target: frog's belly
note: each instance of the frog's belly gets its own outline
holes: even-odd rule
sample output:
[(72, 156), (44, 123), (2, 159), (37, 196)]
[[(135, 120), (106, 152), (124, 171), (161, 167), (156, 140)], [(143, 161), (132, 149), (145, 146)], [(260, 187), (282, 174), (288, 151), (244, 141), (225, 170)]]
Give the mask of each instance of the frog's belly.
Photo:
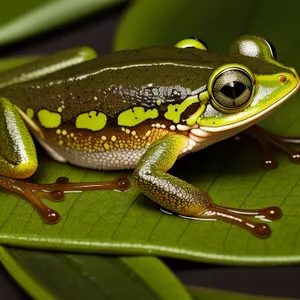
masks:
[(40, 138), (33, 129), (32, 132), (43, 147), (50, 155), (54, 159), (61, 162), (67, 162), (81, 167), (104, 170), (134, 169), (137, 165), (140, 159), (150, 145), (155, 141), (170, 133), (167, 128), (158, 128), (146, 124), (144, 127), (140, 126), (136, 128), (128, 129), (111, 128), (97, 132), (77, 130), (70, 126), (66, 125), (59, 129), (52, 129), (43, 131), (44, 138)]
[(94, 169), (105, 170), (112, 170), (133, 169), (136, 167), (140, 159), (145, 152), (147, 148), (135, 149), (114, 149), (106, 151), (79, 151), (71, 149), (67, 151), (62, 148), (51, 147), (40, 140), (39, 141), (42, 146), (53, 159), (62, 162), (67, 162), (81, 167)]
[(133, 169), (136, 167), (142, 155), (145, 153), (146, 149), (116, 149), (103, 152), (88, 152), (84, 153), (76, 151), (71, 151), (66, 153), (65, 157), (66, 161), (72, 164), (83, 167), (88, 168), (106, 170), (112, 170)]

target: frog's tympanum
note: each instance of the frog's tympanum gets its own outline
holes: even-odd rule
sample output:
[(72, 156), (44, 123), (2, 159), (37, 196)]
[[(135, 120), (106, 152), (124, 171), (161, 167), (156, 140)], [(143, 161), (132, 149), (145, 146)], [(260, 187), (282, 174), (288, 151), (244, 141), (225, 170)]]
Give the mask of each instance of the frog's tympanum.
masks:
[(266, 147), (270, 142), (287, 151), (296, 163), (299, 159), (299, 155), (286, 146), (284, 140), (253, 125), (271, 113), (282, 103), (295, 93), (299, 86), (299, 78), (295, 70), (276, 61), (272, 47), (266, 40), (255, 36), (242, 36), (233, 42), (228, 54), (210, 53), (202, 42), (191, 38), (180, 42), (174, 47), (152, 47), (129, 51), (122, 51), (98, 58), (90, 48), (81, 48), (56, 54), (7, 71), (0, 74), (0, 154), (0, 186), (25, 198), (35, 207), (46, 223), (56, 223), (60, 217), (58, 213), (44, 205), (39, 199), (62, 200), (66, 191), (101, 189), (129, 190), (130, 182), (122, 178), (111, 182), (97, 183), (69, 183), (66, 177), (59, 178), (54, 184), (44, 185), (18, 180), (30, 177), (35, 172), (38, 163), (31, 133), (53, 159), (87, 168), (107, 170), (134, 169), (133, 175), (134, 183), (145, 195), (165, 209), (183, 217), (194, 219), (215, 219), (227, 221), (245, 228), (262, 239), (270, 235), (269, 225), (244, 218), (248, 216), (276, 220), (282, 215), (279, 207), (271, 207), (255, 210), (245, 210), (222, 207), (214, 204), (206, 192), (167, 173), (178, 158), (245, 131), (259, 140), (265, 151), (267, 165), (274, 166)]

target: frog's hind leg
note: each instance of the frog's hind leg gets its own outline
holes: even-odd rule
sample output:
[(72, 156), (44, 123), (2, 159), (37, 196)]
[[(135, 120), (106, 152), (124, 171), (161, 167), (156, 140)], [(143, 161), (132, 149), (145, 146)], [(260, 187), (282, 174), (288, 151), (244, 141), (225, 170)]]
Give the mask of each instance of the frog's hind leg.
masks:
[(271, 133), (264, 129), (256, 125), (255, 125), (244, 131), (244, 133), (249, 135), (254, 138), (258, 141), (263, 151), (264, 159), (264, 167), (269, 170), (277, 167), (277, 163), (271, 153), (271, 145), (272, 145), (278, 148), (282, 151), (287, 154), (291, 162), (296, 164), (300, 164), (300, 153), (296, 151), (291, 147), (288, 144), (300, 145), (300, 138), (286, 137), (278, 135)]
[(135, 169), (133, 177), (136, 184), (143, 192), (147, 196), (162, 207), (175, 213), (182, 217), (197, 219), (223, 220), (234, 224), (244, 228), (260, 238), (265, 238), (269, 236), (271, 232), (270, 228), (267, 224), (246, 219), (246, 216), (268, 219), (272, 221), (281, 218), (281, 210), (277, 207), (272, 207), (255, 210), (242, 210), (218, 206), (214, 203), (206, 192), (171, 175), (166, 173), (172, 166), (175, 162), (178, 156), (188, 145), (188, 137), (180, 135), (173, 134), (163, 138), (152, 144), (141, 159), (137, 168)]
[(8, 191), (21, 196), (31, 203), (41, 216), (46, 223), (53, 224), (59, 221), (60, 217), (59, 213), (47, 207), (40, 199), (43, 198), (53, 201), (63, 201), (65, 192), (70, 192), (88, 190), (99, 190), (106, 189), (122, 191), (128, 190), (131, 186), (127, 178), (122, 178), (111, 181), (103, 182), (75, 183), (69, 183), (69, 179), (65, 177), (59, 177), (54, 184), (36, 184), (19, 180), (30, 177), (36, 170), (38, 163), (34, 143), (30, 134), (19, 113), (13, 104), (8, 100), (0, 97), (0, 187)]

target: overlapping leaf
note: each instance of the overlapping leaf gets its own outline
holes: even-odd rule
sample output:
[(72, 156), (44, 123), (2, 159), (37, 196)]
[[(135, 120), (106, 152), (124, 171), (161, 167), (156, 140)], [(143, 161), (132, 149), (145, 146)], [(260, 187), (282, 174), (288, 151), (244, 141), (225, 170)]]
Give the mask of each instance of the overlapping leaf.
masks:
[(179, 281), (159, 259), (152, 257), (115, 257), (91, 254), (78, 254), (25, 250), (7, 247), (0, 247), (0, 260), (16, 281), (35, 299), (63, 299), (67, 298), (78, 299), (104, 299), (119, 300), (131, 299), (166, 300), (170, 299), (191, 300), (227, 299), (234, 300), (289, 300), (285, 298), (278, 298), (241, 294), (198, 287), (185, 287)]
[(44, 300), (53, 299), (108, 299), (115, 300), (136, 299), (155, 300), (159, 299), (164, 300), (172, 299), (191, 300), (191, 297), (185, 288), (163, 263), (159, 259), (152, 257), (121, 257), (115, 258), (107, 256), (80, 254), (74, 254), (50, 252), (17, 249), (6, 247), (0, 247), (0, 259), (6, 268), (19, 284), (35, 299), (40, 299)]
[(37, 0), (17, 1), (14, 0), (10, 1), (1, 1), (0, 6), (1, 15), (0, 22), (0, 46), (24, 39), (48, 30), (58, 27), (67, 23), (86, 16), (102, 9), (115, 5), (124, 1), (125, 0), (41, 0)]

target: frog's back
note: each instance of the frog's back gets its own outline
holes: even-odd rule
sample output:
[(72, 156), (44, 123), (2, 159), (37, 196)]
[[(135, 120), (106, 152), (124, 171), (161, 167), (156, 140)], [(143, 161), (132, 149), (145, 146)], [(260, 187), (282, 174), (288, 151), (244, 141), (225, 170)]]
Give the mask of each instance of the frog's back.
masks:
[(125, 51), (112, 54), (59, 71), (39, 79), (5, 88), (1, 90), (2, 95), (8, 97), (23, 110), (29, 107), (37, 111), (47, 106), (50, 111), (54, 111), (61, 106), (62, 98), (66, 109), (62, 115), (64, 121), (69, 122), (79, 113), (93, 109), (101, 111), (113, 119), (120, 112), (135, 106), (141, 106), (151, 108), (155, 107), (158, 99), (167, 104), (176, 101), (181, 101), (205, 88), (207, 77), (214, 65), (213, 61), (202, 61), (207, 59), (198, 53), (203, 51), (180, 51), (183, 49), (169, 48), (146, 48), (141, 50)]
[[(109, 55), (68, 68), (29, 82), (9, 86), (0, 90), (1, 95), (11, 100), (24, 113), (24, 118), (37, 138), (53, 157), (61, 161), (68, 161), (79, 166), (101, 169), (115, 169), (134, 168), (142, 155), (151, 143), (166, 135), (174, 133), (174, 122), (178, 124), (178, 118), (182, 116), (176, 109), (176, 105), (181, 105), (185, 100), (190, 101), (182, 106), (189, 107), (187, 114), (191, 115), (199, 109), (199, 94), (206, 90), (207, 81), (212, 69), (216, 68), (216, 61), (215, 56), (207, 55), (202, 51), (191, 49), (161, 48), (147, 48), (139, 50), (119, 52)], [(218, 55), (218, 63), (223, 60), (223, 55)], [(37, 126), (33, 127), (30, 118)]]

